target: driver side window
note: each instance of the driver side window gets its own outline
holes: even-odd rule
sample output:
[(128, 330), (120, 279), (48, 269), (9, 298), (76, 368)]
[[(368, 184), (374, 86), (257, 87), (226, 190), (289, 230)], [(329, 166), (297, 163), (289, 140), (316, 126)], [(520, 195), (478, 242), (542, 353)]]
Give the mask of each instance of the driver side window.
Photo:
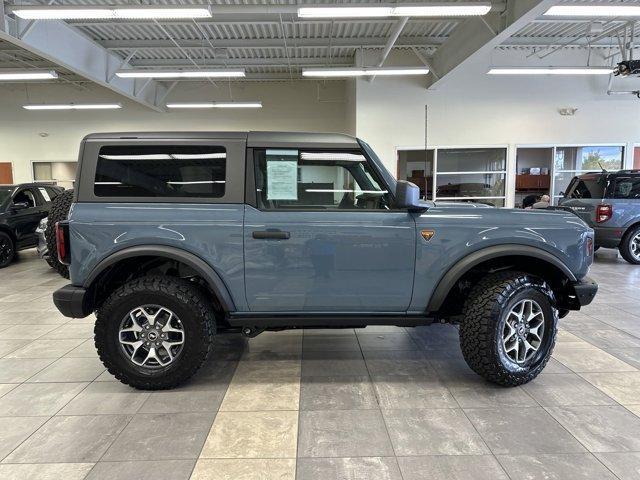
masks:
[(259, 209), (332, 210), (385, 210), (389, 208), (390, 199), (386, 188), (369, 165), (365, 157), (359, 151), (320, 151), (285, 149), (254, 150), (257, 204)]
[(28, 189), (23, 189), (17, 193), (14, 197), (13, 202), (16, 203), (26, 203), (30, 208), (34, 208), (36, 205), (36, 200), (34, 195), (32, 191)]

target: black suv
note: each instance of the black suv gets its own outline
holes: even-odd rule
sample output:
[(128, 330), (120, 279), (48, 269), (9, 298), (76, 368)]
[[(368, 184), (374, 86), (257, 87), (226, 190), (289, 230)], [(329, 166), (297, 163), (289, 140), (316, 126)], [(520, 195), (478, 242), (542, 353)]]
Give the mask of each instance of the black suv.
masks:
[(621, 170), (616, 172), (591, 172), (573, 178), (567, 189), (565, 196), (560, 202), (561, 207), (569, 208), (594, 229), (596, 247), (617, 248), (625, 260), (633, 264), (640, 264), (640, 170)]
[(0, 185), (0, 269), (8, 266), (14, 258), (17, 251), (37, 246), (38, 240), (36, 229), (40, 221), (48, 215), (52, 199), (61, 193), (64, 189), (56, 185), (37, 183), (14, 185)]

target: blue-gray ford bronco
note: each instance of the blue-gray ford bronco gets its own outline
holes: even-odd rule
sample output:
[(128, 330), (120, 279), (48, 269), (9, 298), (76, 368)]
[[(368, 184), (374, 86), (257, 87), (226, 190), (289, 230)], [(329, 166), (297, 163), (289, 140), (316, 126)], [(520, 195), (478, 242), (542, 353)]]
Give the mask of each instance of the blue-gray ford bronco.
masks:
[(168, 389), (190, 378), (208, 358), (216, 332), (239, 332), (251, 338), (263, 331), (299, 328), (355, 328), (370, 325), (423, 326), (434, 322), (458, 324), (462, 354), (471, 368), (489, 381), (510, 387), (535, 379), (548, 362), (555, 342), (558, 318), (591, 302), (598, 286), (586, 276), (593, 259), (594, 232), (572, 212), (474, 208), (464, 204), (439, 204), (420, 200), (418, 186), (393, 178), (367, 143), (348, 135), (268, 132), (156, 133), (91, 134), (82, 141), (74, 201), (68, 219), (56, 225), (59, 259), (69, 264), (71, 283), (54, 292), (55, 305), (67, 317), (84, 317), (96, 312), (95, 341), (100, 358), (111, 373), (122, 382), (143, 389)]

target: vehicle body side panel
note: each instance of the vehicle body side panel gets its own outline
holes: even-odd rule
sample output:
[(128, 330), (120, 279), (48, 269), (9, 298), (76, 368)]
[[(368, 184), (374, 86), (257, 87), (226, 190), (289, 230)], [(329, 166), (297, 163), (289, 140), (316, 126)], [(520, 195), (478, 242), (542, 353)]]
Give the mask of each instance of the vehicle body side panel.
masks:
[(223, 280), (238, 310), (246, 309), (244, 290), (243, 229), (244, 204), (187, 204), (165, 203), (79, 203), (74, 205), (70, 217), (71, 253), (72, 257), (70, 271), (72, 284), (80, 286), (99, 262), (118, 251), (129, 247), (148, 245), (163, 245), (185, 250), (203, 260), (214, 269)]
[[(397, 312), (406, 310), (410, 304), (414, 275), (415, 249), (415, 220), (407, 211), (261, 211), (247, 205), (245, 220), (245, 260), (247, 301), (251, 310), (264, 312), (287, 311)], [(288, 231), (291, 237), (285, 240), (257, 239), (252, 234), (269, 230)]]
[[(409, 311), (414, 312), (424, 311), (439, 282), (451, 267), (473, 252), (496, 245), (512, 244), (523, 245), (538, 248), (553, 255), (569, 269), (579, 279), (587, 274), (592, 258), (586, 255), (586, 239), (594, 234), (581, 220), (569, 212), (540, 210), (480, 209), (457, 208), (453, 207), (440, 208), (436, 206), (416, 217), (417, 229), (416, 269), (413, 298)], [(425, 241), (419, 233), (423, 228), (436, 231), (431, 240)]]

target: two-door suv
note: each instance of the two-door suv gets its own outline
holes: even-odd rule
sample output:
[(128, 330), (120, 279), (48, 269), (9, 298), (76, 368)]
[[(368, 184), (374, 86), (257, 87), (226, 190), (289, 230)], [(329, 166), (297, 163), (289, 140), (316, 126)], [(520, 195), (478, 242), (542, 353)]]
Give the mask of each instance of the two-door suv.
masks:
[(573, 213), (514, 210), (436, 204), (419, 200), (419, 189), (411, 183), (394, 179), (367, 144), (348, 135), (262, 132), (198, 133), (154, 133), (92, 134), (82, 141), (74, 202), (67, 220), (57, 224), (58, 258), (70, 264), (71, 284), (54, 292), (54, 303), (66, 317), (83, 317), (96, 312), (95, 341), (100, 357), (110, 372), (122, 382), (143, 389), (171, 388), (193, 375), (208, 357), (216, 331), (237, 331), (251, 337), (263, 331), (293, 328), (337, 328), (376, 325), (420, 326), (435, 322), (459, 323), (461, 349), (472, 370), (497, 384), (513, 386), (535, 379), (549, 359), (555, 342), (558, 318), (592, 301), (598, 286), (586, 277), (593, 258), (593, 231)]

